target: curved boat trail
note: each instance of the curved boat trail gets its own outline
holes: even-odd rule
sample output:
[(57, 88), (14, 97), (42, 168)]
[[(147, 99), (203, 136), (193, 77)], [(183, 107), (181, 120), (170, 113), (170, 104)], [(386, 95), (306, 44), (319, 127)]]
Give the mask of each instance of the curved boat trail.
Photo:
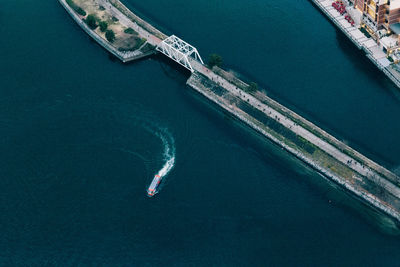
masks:
[(164, 159), (164, 163), (161, 169), (157, 172), (147, 190), (148, 197), (152, 197), (159, 192), (159, 187), (163, 178), (167, 176), (168, 174), (173, 168), (175, 164), (175, 149), (174, 140), (171, 134), (167, 130), (163, 130), (155, 133), (162, 141), (164, 148), (164, 154), (163, 152)]

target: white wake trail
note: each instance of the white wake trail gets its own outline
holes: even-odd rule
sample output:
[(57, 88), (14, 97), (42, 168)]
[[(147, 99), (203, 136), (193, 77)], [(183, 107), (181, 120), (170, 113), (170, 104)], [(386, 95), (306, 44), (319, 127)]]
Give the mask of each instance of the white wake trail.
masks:
[(158, 175), (162, 178), (166, 176), (171, 171), (175, 164), (175, 148), (174, 143), (172, 137), (168, 132), (165, 136), (161, 133), (160, 133), (156, 135), (158, 135), (162, 141), (164, 145), (164, 155), (165, 163), (161, 169), (159, 170)]
[(165, 162), (161, 169), (157, 172), (152, 181), (148, 189), (147, 190), (148, 196), (152, 197), (153, 196), (157, 193), (159, 192), (159, 188), (160, 184), (164, 177), (166, 177), (168, 174), (173, 168), (175, 164), (175, 149), (174, 140), (169, 132), (165, 130), (161, 131), (157, 131), (155, 134), (161, 139), (164, 146), (164, 152), (163, 154)]

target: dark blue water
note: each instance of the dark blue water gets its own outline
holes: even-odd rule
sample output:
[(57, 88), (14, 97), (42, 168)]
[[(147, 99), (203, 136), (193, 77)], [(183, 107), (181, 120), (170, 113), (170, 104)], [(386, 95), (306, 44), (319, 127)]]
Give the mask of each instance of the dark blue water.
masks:
[[(344, 194), (325, 184), (322, 179), (280, 150), (259, 138), (208, 103), (185, 86), (188, 75), (176, 66), (155, 58), (124, 65), (113, 59), (83, 33), (56, 1), (6, 1), (1, 2), (0, 17), (0, 178), (0, 265), (147, 265), (151, 266), (224, 265), (379, 265), (396, 266), (400, 261), (398, 236), (388, 235), (387, 224)], [(263, 85), (271, 95), (390, 168), (400, 166), (400, 125), (396, 123), (400, 114), (399, 91), (307, 1), (189, 1), (144, 1), (128, 0), (128, 4), (170, 33), (175, 33), (196, 45), (203, 57), (214, 51), (223, 56), (227, 65)], [(153, 199), (146, 198), (145, 191), (153, 176), (164, 164), (163, 152), (166, 146), (160, 138), (160, 132), (169, 136), (176, 151), (176, 165), (167, 177), (159, 194)]]

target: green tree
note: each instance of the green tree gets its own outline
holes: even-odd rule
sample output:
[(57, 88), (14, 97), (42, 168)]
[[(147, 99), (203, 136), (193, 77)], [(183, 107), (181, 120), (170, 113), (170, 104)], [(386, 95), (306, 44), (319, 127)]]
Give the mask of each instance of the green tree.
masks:
[(100, 31), (103, 32), (105, 32), (106, 31), (108, 27), (108, 23), (106, 21), (102, 21), (100, 22), (99, 23)]
[(106, 39), (110, 42), (113, 42), (115, 39), (115, 33), (111, 30), (107, 30), (105, 35)]
[(93, 14), (89, 14), (86, 19), (86, 23), (92, 30), (96, 29), (98, 25), (97, 24), (97, 19), (95, 15)]
[(247, 91), (250, 92), (254, 92), (258, 90), (258, 84), (254, 82), (250, 82), (248, 88), (247, 86)]
[(73, 0), (66, 0), (67, 4), (76, 12), (80, 15), (82, 16), (86, 16), (86, 12), (80, 7), (73, 2)]
[(209, 57), (208, 64), (209, 67), (211, 68), (215, 66), (221, 67), (223, 62), (222, 57), (219, 55), (215, 54), (211, 54)]
[(84, 10), (80, 7), (78, 7), (75, 9), (78, 14), (82, 16), (86, 16), (86, 14), (85, 10)]
[(130, 27), (124, 30), (124, 32), (128, 34), (137, 34), (137, 32), (131, 28)]

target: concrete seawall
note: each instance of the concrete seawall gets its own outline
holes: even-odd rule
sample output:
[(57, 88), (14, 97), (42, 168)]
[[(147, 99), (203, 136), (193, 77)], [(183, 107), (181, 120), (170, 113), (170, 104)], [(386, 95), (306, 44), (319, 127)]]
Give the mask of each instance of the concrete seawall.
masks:
[[(371, 160), (352, 148), (340, 141), (336, 138), (314, 124), (308, 121), (296, 113), (282, 105), (276, 101), (266, 95), (262, 93), (249, 94), (256, 98), (261, 102), (273, 108), (289, 118), (296, 123), (300, 125), (307, 130), (314, 134), (318, 137), (327, 141), (331, 145), (354, 159), (359, 162), (363, 162), (366, 166), (374, 170), (378, 174), (388, 178), (393, 183), (400, 186), (400, 178), (392, 172), (380, 165)], [(232, 81), (228, 78), (233, 76), (222, 69), (216, 68), (219, 75), (225, 79), (229, 82), (234, 84), (239, 83), (237, 87), (248, 87), (249, 85), (240, 80), (235, 77), (234, 78), (235, 81)]]
[[(237, 101), (249, 102), (247, 100), (249, 96), (242, 93), (243, 97), (239, 97), (228, 90), (218, 94), (214, 93), (212, 88), (218, 87), (219, 91), (225, 87), (221, 83), (215, 82), (204, 76), (198, 73), (194, 73), (189, 79), (187, 84), (199, 93), (231, 114), (249, 126), (281, 147), (319, 172), (332, 181), (338, 184), (358, 197), (368, 204), (395, 219), (395, 221), (400, 225), (400, 213), (397, 205), (395, 207), (365, 190), (351, 180), (347, 179), (331, 169), (326, 167), (289, 141), (279, 131), (275, 131), (268, 127), (264, 124), (236, 106)], [(390, 183), (386, 183), (385, 185), (381, 185), (388, 194), (392, 194), (400, 196), (400, 191), (398, 187)], [(361, 175), (353, 170), (352, 175), (357, 175), (359, 180), (372, 179)], [(270, 115), (274, 120), (278, 118), (271, 113)], [(284, 106), (283, 110), (287, 110)], [(377, 179), (385, 179), (381, 177)], [(332, 160), (337, 160), (332, 157)], [(386, 171), (390, 173), (387, 169)]]

